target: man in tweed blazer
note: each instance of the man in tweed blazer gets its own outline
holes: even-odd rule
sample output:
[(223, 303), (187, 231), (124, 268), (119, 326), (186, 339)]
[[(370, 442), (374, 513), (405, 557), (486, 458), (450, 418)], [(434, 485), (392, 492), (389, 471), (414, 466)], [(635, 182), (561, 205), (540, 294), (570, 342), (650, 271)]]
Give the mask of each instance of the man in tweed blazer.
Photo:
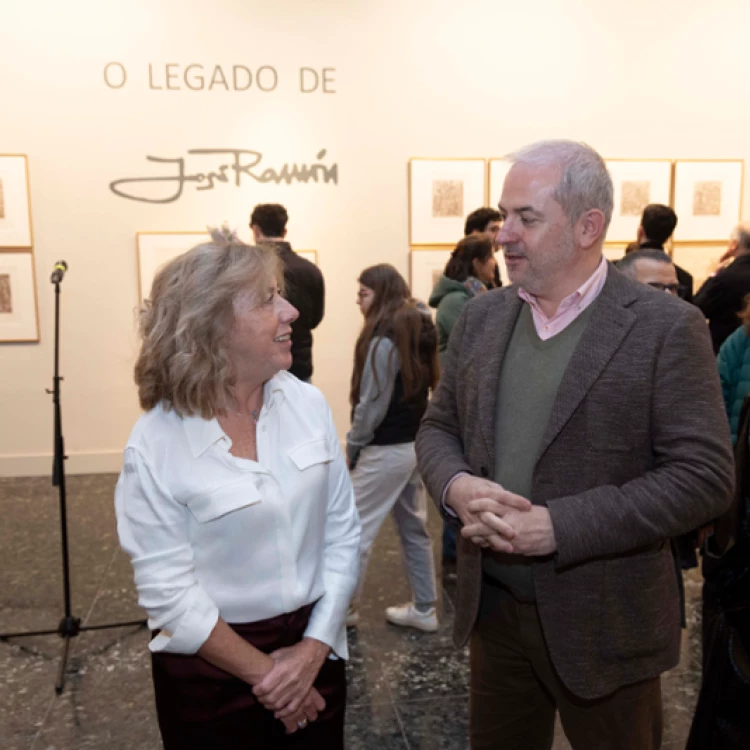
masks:
[(550, 749), (556, 711), (574, 749), (651, 750), (661, 743), (660, 673), (678, 664), (680, 635), (678, 580), (669, 540), (705, 524), (728, 508), (733, 482), (732, 454), (716, 369), (706, 324), (696, 307), (625, 277), (602, 258), (602, 244), (612, 213), (612, 183), (601, 157), (584, 144), (553, 140), (531, 146), (514, 155), (499, 206), (505, 218), (500, 235), (511, 285), (485, 294), (468, 304), (452, 332), (441, 382), (424, 418), (416, 445), (422, 478), (443, 512), (460, 522), (455, 640), (459, 647), (471, 639), (470, 729), (472, 748)]

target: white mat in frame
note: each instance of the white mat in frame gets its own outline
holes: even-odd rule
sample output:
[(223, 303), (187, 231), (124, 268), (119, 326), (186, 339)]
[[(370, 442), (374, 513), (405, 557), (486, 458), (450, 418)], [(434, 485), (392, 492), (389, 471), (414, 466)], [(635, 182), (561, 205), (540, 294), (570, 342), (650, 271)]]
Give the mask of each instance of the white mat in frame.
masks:
[(9, 248), (32, 248), (32, 237), (29, 186), (28, 181), (28, 164), (26, 155), (12, 154), (0, 154), (0, 247)]
[(410, 245), (446, 245), (454, 243), (463, 236), (465, 217), (476, 209), (485, 205), (486, 160), (479, 158), (455, 159), (428, 159), (416, 158), (409, 161), (409, 217)]
[(34, 343), (39, 341), (37, 300), (33, 253), (29, 252), (0, 252), (0, 343)]
[(691, 241), (706, 242), (726, 240), (740, 218), (743, 189), (744, 162), (740, 160), (677, 160), (675, 164), (674, 209), (678, 216), (678, 223), (674, 235), (675, 242)]

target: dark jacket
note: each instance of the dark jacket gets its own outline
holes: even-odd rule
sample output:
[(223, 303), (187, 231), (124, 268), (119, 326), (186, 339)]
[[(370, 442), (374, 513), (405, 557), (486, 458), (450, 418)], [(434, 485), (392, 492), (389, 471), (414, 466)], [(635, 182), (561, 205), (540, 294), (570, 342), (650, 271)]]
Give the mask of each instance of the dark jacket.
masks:
[(718, 357), (718, 365), (727, 416), (730, 423), (733, 444), (736, 444), (740, 425), (740, 418), (746, 396), (750, 393), (750, 339), (744, 326), (742, 326), (728, 337), (722, 345)]
[(284, 266), (285, 296), (298, 311), (300, 315), (292, 325), (292, 346), (291, 350), (293, 362), (289, 372), (303, 380), (309, 380), (313, 374), (312, 353), (313, 338), (312, 332), (322, 321), (324, 314), (325, 291), (323, 275), (316, 265), (296, 254), (289, 243), (284, 241), (272, 241)]
[(740, 321), (737, 315), (743, 308), (745, 295), (750, 294), (750, 254), (738, 256), (728, 267), (721, 270), (715, 275), (707, 279), (695, 296), (695, 302), (709, 322), (709, 328), (715, 353), (718, 353), (721, 346), (731, 333), (739, 327)]
[[(604, 696), (623, 686), (657, 676), (678, 664), (681, 634), (678, 577), (668, 540), (699, 527), (723, 513), (730, 505), (733, 482), (732, 451), (717, 372), (705, 321), (697, 308), (625, 277), (610, 265), (605, 283), (559, 387), (533, 473), (532, 502), (549, 508), (557, 542), (555, 554), (534, 559), (533, 570), (539, 615), (552, 662), (567, 688), (586, 700)], [(432, 498), (441, 499), (449, 481), (460, 471), (485, 478), (495, 476), (495, 413), (504, 355), (523, 303), (516, 284), (484, 294), (465, 307), (451, 334), (445, 367), (416, 439), (419, 471)], [(465, 645), (477, 618), (482, 585), (482, 552), (470, 540), (459, 538), (458, 581), (454, 634), (455, 643)]]
[[(679, 296), (687, 302), (694, 302), (693, 296), (694, 282), (692, 275), (688, 272), (676, 264), (674, 264), (679, 285), (680, 285)], [(666, 252), (661, 244), (647, 240), (638, 247), (639, 250), (651, 249)]]

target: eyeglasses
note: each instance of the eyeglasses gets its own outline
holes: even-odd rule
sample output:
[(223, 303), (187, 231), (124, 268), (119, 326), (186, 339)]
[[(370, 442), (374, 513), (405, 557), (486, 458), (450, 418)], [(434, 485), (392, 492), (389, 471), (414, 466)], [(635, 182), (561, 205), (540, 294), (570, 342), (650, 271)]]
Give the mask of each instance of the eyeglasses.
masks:
[(678, 295), (683, 289), (682, 285), (676, 284), (664, 284), (657, 282), (648, 282), (649, 286), (660, 291), (667, 292), (671, 294)]
[(368, 297), (374, 293), (372, 290), (360, 290), (357, 292), (357, 296), (359, 299), (363, 299)]

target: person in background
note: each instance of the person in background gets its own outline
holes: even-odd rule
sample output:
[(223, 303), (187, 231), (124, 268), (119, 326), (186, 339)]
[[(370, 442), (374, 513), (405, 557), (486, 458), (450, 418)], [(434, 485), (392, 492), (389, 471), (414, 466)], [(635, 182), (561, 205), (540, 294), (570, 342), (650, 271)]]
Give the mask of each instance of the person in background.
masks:
[(452, 252), (444, 270), (429, 298), (429, 305), (437, 310), (436, 316), (439, 338), (439, 351), (442, 363), (447, 348), (450, 333), (464, 306), (470, 299), (486, 291), (486, 284), (492, 281), (497, 265), (492, 240), (485, 235), (479, 234), (466, 237), (460, 241)]
[(417, 436), (418, 468), (440, 510), (462, 523), (453, 640), (461, 648), (470, 640), (469, 726), (472, 750), (548, 750), (553, 744), (556, 714), (575, 749), (657, 750), (662, 734), (660, 674), (678, 664), (681, 638), (678, 579), (669, 540), (722, 514), (731, 502), (733, 464), (719, 381), (706, 326), (697, 308), (626, 278), (603, 258), (603, 243), (613, 210), (613, 184), (603, 159), (591, 147), (568, 140), (536, 143), (511, 156), (499, 206), (504, 219), (499, 236), (511, 285), (484, 295), (467, 304), (452, 331), (444, 369)]
[(617, 269), (629, 277), (658, 290), (667, 292), (677, 296), (680, 289), (677, 276), (676, 269), (671, 259), (666, 253), (656, 250), (639, 250), (625, 255), (616, 265)]
[[(464, 306), (472, 298), (487, 291), (486, 285), (494, 279), (497, 269), (493, 240), (485, 234), (470, 234), (459, 242), (452, 252), (443, 274), (434, 288), (429, 300), (430, 306), (437, 309), (436, 320), (439, 338), (439, 353), (442, 366), (447, 350), (450, 333)], [(442, 546), (442, 559), (444, 571), (452, 576), (456, 560), (456, 545), (457, 525), (447, 519), (443, 519)]]
[(740, 422), (740, 417), (744, 401), (750, 391), (750, 293), (745, 298), (744, 306), (738, 315), (741, 324), (739, 328), (727, 337), (720, 349), (717, 361), (726, 411), (730, 424), (733, 445), (736, 445)]
[(143, 413), (129, 437), (114, 499), (120, 543), (132, 560), (140, 603), (148, 613), (153, 638), (149, 645), (158, 720), (165, 750), (261, 748), (336, 748), (343, 750), (347, 644), (344, 622), (349, 601), (356, 585), (360, 530), (351, 483), (330, 411), (320, 391), (285, 372), (291, 365), (291, 327), (298, 313), (284, 297), (281, 261), (271, 248), (252, 247), (214, 230), (211, 240), (172, 260), (157, 275), (140, 317), (141, 349), (134, 371)]
[(426, 409), (430, 390), (435, 387), (438, 378), (437, 335), (427, 308), (421, 309), (410, 296), (408, 284), (393, 266), (382, 264), (367, 268), (360, 274), (357, 302), (364, 317), (364, 325), (356, 343), (351, 387), (352, 423), (347, 438), (347, 450), (357, 507), (362, 525), (359, 577), (346, 625), (355, 626), (360, 622), (358, 608), (373, 544), (387, 514), (392, 514), (401, 542), (406, 573), (412, 593), (412, 601), (405, 605), (388, 607), (384, 613), (391, 624), (432, 632), (438, 629), (436, 583), (431, 541), (427, 528), (427, 500), (417, 468), (414, 442), (420, 421)]
[[(668, 206), (660, 204), (648, 204), (642, 214), (641, 222), (637, 230), (637, 250), (653, 250), (660, 251), (666, 254), (665, 245), (673, 233), (678, 221), (676, 213)], [(675, 264), (680, 289), (679, 296), (687, 302), (693, 302), (693, 278), (691, 274)]]
[(743, 308), (745, 297), (750, 291), (750, 224), (740, 224), (733, 230), (728, 249), (721, 260), (731, 260), (731, 263), (706, 280), (695, 296), (695, 302), (708, 320), (714, 351), (718, 353), (723, 343), (741, 324), (739, 314)]
[[(498, 232), (500, 231), (502, 220), (500, 213), (496, 209), (489, 207), (482, 207), (474, 211), (468, 215), (465, 221), (464, 233), (465, 237), (485, 234), (492, 240), (494, 252), (497, 253), (500, 247), (497, 241)], [(502, 287), (502, 282), (500, 272), (499, 264), (496, 264), (492, 281), (490, 282), (485, 282), (488, 289)]]
[(253, 210), (250, 220), (250, 226), (256, 244), (269, 243), (274, 246), (283, 264), (284, 272), (284, 285), (286, 297), (299, 313), (297, 318), (292, 325), (292, 365), (289, 371), (301, 380), (310, 382), (313, 372), (313, 360), (312, 356), (313, 340), (312, 332), (322, 321), (325, 309), (325, 287), (322, 273), (316, 265), (296, 254), (286, 240), (288, 216), (287, 210), (281, 204), (258, 204)]

